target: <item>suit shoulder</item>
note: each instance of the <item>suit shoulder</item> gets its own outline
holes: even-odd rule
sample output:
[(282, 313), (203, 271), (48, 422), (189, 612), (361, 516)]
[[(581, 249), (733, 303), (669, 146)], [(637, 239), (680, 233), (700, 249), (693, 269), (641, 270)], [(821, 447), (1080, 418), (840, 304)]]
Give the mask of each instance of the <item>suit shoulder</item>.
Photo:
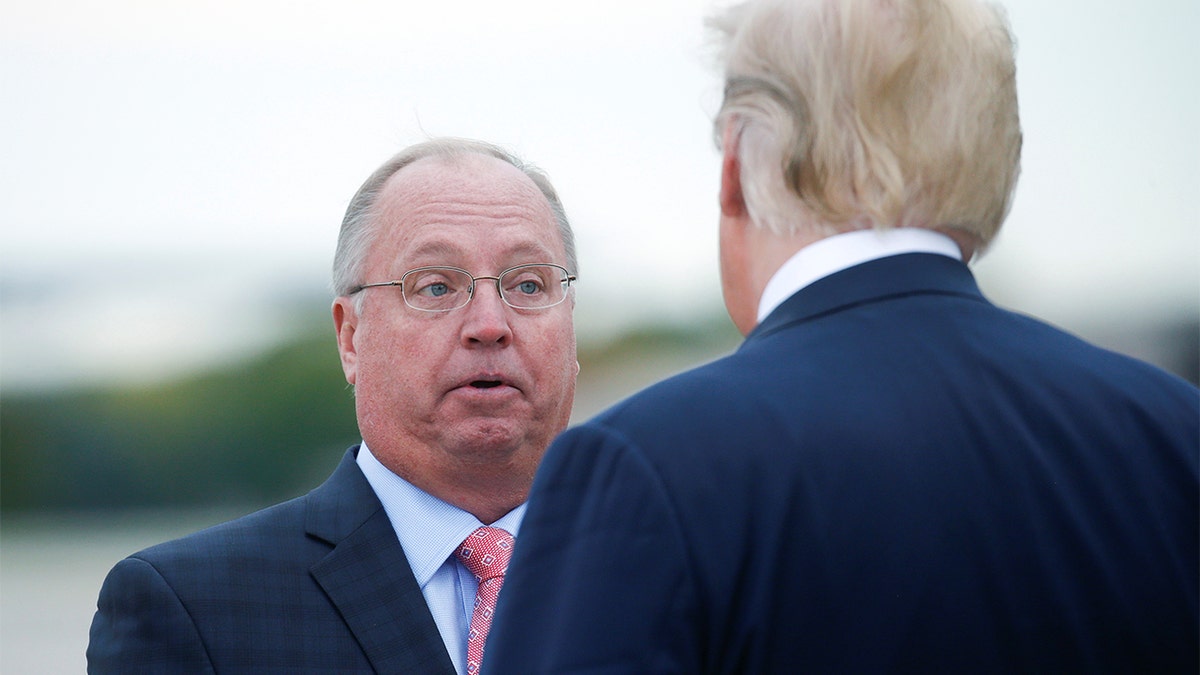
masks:
[(699, 407), (723, 405), (723, 399), (736, 397), (739, 389), (743, 384), (750, 386), (747, 360), (743, 354), (732, 354), (678, 373), (650, 385), (628, 396), (597, 416), (596, 420), (609, 421), (627, 419), (644, 411), (655, 411), (659, 414), (681, 406), (691, 410)]
[(742, 351), (677, 374), (649, 386), (631, 395), (595, 417), (594, 421), (604, 425), (620, 428), (635, 428), (645, 425), (659, 426), (686, 421), (690, 425), (718, 424), (728, 420), (729, 413), (738, 409), (750, 399), (762, 394), (762, 384), (770, 381), (768, 374), (773, 370), (778, 373), (778, 364), (757, 358)]
[(270, 547), (272, 542), (277, 542), (283, 539), (303, 536), (305, 517), (304, 497), (300, 497), (187, 534), (178, 538), (154, 545), (135, 553), (130, 557), (142, 560), (156, 567), (180, 560), (211, 560), (213, 556), (230, 557)]
[(1188, 417), (1200, 416), (1200, 389), (1183, 378), (1156, 365), (1096, 344), (1038, 319), (1015, 314), (1032, 326), (1033, 336), (1029, 341), (1037, 345), (1040, 351), (1044, 352), (1045, 368), (1056, 368), (1070, 369), (1089, 382), (1091, 387), (1106, 387), (1115, 392), (1123, 392), (1130, 400), (1140, 400), (1150, 408), (1166, 412), (1186, 412)]

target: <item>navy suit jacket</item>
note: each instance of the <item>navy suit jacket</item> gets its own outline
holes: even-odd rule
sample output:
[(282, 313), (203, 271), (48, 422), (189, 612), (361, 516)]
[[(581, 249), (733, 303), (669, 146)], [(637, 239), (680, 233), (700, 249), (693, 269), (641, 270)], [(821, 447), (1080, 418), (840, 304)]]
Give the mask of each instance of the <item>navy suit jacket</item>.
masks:
[(996, 308), (982, 297), (967, 266), (948, 257), (908, 253), (854, 266), (801, 289), (761, 323), (734, 354), (651, 387), (558, 438), (547, 453), (535, 481), (482, 666), (486, 675), (655, 673), (1096, 672), (1197, 672), (1200, 514), (1200, 395), (1192, 385), (1143, 363), (1097, 348), (1040, 322)]
[(347, 453), (331, 477), (308, 495), (168, 543), (149, 548), (118, 563), (102, 585), (87, 652), (89, 673), (402, 673), (455, 675), (452, 662), (383, 506), (355, 462), (356, 447)]

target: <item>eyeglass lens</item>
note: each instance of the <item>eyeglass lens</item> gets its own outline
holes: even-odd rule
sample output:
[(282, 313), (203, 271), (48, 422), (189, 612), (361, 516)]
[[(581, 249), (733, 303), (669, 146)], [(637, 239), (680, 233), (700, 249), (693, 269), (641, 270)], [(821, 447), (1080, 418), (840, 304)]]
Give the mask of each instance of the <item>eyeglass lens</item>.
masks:
[[(415, 309), (427, 311), (448, 311), (462, 307), (470, 301), (473, 281), (493, 281), (494, 277), (479, 277), (473, 280), (470, 274), (452, 268), (418, 268), (407, 273), (402, 279), (402, 286), (405, 302)], [(499, 277), (498, 286), (502, 300), (510, 306), (521, 308), (541, 308), (556, 305), (564, 299), (567, 287), (567, 274), (560, 268), (549, 265), (527, 265), (507, 270)]]

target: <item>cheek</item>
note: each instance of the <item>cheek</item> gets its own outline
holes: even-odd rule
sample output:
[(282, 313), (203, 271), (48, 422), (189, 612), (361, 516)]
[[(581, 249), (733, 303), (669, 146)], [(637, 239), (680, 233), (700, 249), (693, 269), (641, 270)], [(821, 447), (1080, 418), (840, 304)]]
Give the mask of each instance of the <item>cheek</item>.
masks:
[(359, 379), (367, 378), (386, 390), (396, 391), (420, 386), (420, 380), (427, 377), (432, 368), (436, 368), (437, 355), (430, 353), (431, 340), (422, 340), (396, 326), (377, 326), (366, 336), (360, 354)]
[(723, 296), (728, 309), (732, 312), (731, 304), (736, 298), (737, 281), (741, 271), (741, 261), (737, 260), (734, 247), (730, 246), (725, 235), (725, 231), (722, 227), (722, 235), (719, 241), (719, 269)]
[(723, 289), (728, 289), (734, 279), (734, 275), (739, 264), (735, 257), (735, 253), (738, 249), (734, 244), (730, 228), (726, 222), (725, 218), (721, 218), (718, 230), (718, 254), (719, 268)]
[(752, 297), (747, 269), (742, 247), (733, 245), (726, 239), (725, 228), (722, 228), (719, 251), (720, 273), (723, 299), (728, 314), (739, 331), (745, 336), (753, 328), (757, 321), (757, 299)]
[(547, 331), (529, 353), (541, 375), (548, 382), (562, 382), (572, 390), (578, 373), (578, 363), (576, 339), (572, 324), (568, 321), (565, 326), (561, 326), (556, 330)]

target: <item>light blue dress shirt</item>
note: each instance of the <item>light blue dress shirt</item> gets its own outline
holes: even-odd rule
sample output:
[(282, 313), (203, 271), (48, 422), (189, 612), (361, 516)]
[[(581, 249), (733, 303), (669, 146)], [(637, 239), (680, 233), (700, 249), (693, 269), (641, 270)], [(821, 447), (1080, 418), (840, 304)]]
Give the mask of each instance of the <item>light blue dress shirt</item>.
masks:
[[(469, 534), (484, 524), (471, 514), (426, 493), (383, 466), (373, 455), (364, 441), (357, 456), (358, 465), (383, 505), (411, 567), (457, 672), (465, 675), (467, 637), (474, 600), (478, 584), (477, 579), (454, 557), (454, 551)], [(522, 504), (491, 525), (502, 529), (516, 536), (527, 506)]]

